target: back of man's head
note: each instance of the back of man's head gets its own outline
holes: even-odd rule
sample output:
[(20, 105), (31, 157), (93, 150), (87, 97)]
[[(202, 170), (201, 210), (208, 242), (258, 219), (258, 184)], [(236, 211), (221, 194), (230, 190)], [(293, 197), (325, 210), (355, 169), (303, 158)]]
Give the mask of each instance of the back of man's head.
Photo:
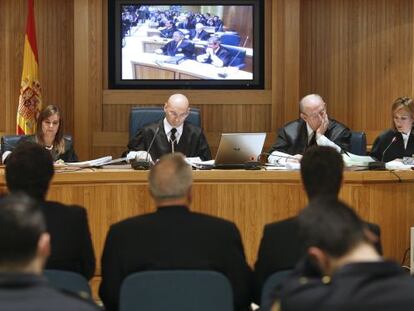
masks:
[(35, 199), (40, 200), (44, 200), (47, 193), (50, 181), (52, 178), (54, 173), (53, 160), (49, 151), (46, 150), (41, 146), (35, 143), (26, 142), (17, 146), (8, 158), (5, 173), (6, 180), (8, 188), (11, 192), (23, 192)]
[(12, 194), (0, 200), (0, 269), (4, 271), (10, 271), (22, 269), (33, 260), (36, 255), (40, 237), (46, 230), (46, 225), (42, 213), (33, 200), (23, 194)]
[(159, 202), (184, 198), (188, 195), (192, 184), (192, 171), (190, 166), (185, 161), (183, 154), (179, 153), (168, 154), (161, 157), (159, 162), (154, 165), (149, 174), (149, 185), (151, 194), (156, 201)]
[(306, 150), (301, 161), (301, 175), (305, 190), (310, 200), (321, 195), (337, 197), (339, 193), (342, 182), (344, 165), (342, 157), (334, 148), (323, 146), (313, 146)]
[(298, 218), (300, 229), (300, 235), (307, 248), (312, 247), (316, 247), (324, 251), (330, 256), (334, 258), (338, 258), (345, 255), (360, 243), (367, 241), (364, 231), (364, 226), (362, 221), (352, 209), (342, 202), (332, 197), (319, 197), (314, 200), (299, 214)]

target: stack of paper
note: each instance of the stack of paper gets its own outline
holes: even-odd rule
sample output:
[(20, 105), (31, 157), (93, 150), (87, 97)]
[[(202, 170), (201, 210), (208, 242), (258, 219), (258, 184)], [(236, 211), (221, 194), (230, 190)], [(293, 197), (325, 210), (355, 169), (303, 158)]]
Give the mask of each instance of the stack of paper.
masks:
[(389, 170), (411, 170), (413, 167), (413, 165), (409, 165), (405, 164), (400, 160), (392, 160), (394, 161), (387, 162), (385, 165), (386, 169)]
[(356, 155), (348, 152), (341, 155), (343, 156), (343, 160), (345, 164), (346, 167), (356, 167), (354, 166), (362, 167), (360, 166), (367, 167), (371, 162), (375, 162), (375, 161), (372, 157), (368, 156), (362, 156)]
[(112, 160), (112, 156), (106, 156), (104, 157), (103, 157), (92, 160), (80, 162), (75, 162), (65, 163), (67, 166), (84, 167), (103, 166), (101, 165), (109, 164)]

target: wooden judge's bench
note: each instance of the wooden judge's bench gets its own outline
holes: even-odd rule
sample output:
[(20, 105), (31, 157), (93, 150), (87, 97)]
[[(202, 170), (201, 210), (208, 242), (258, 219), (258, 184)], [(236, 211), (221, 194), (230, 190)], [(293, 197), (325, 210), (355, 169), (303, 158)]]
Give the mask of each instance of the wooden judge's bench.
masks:
[[(248, 261), (253, 267), (265, 224), (296, 215), (307, 202), (306, 196), (301, 183), (299, 171), (256, 171), (234, 170), (213, 170), (211, 171), (194, 171), (193, 197), (192, 210), (221, 217), (235, 222), (241, 233)], [(147, 189), (147, 171), (91, 169), (85, 169), (75, 172), (56, 172), (49, 192), (48, 199), (70, 204), (80, 204), (88, 210), (89, 221), (97, 260), (96, 276), (101, 276), (100, 259), (106, 234), (110, 225), (125, 218), (154, 211), (154, 206)], [(385, 257), (392, 258), (400, 263), (409, 244), (409, 228), (414, 225), (414, 171), (391, 172), (387, 171), (347, 171), (340, 197), (354, 208), (364, 220), (376, 223), (381, 226), (383, 248)], [(0, 188), (5, 191), (4, 171), (1, 169)]]

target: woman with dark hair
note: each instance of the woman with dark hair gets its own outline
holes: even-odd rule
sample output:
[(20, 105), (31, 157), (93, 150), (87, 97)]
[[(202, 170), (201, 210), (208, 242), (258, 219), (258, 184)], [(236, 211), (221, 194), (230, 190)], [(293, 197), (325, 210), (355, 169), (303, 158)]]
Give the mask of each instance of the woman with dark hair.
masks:
[(18, 143), (19, 144), (28, 141), (38, 143), (50, 152), (54, 161), (61, 160), (65, 162), (77, 162), (78, 158), (73, 148), (72, 140), (68, 137), (64, 137), (63, 132), (64, 127), (62, 115), (58, 107), (53, 105), (49, 105), (42, 110), (38, 116), (37, 123), (36, 134), (22, 137)]
[(414, 132), (412, 131), (414, 119), (414, 102), (412, 98), (406, 97), (400, 97), (395, 100), (392, 106), (391, 113), (392, 111), (392, 128), (385, 131), (376, 138), (372, 147), (371, 156), (377, 159), (377, 160), (387, 162), (396, 159), (401, 159), (404, 157), (413, 157), (414, 151)]

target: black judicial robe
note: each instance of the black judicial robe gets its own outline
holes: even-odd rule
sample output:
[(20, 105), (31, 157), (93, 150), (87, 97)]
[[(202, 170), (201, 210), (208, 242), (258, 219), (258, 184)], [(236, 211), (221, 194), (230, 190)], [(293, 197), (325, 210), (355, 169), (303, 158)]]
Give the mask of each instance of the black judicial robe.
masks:
[(178, 54), (184, 54), (185, 57), (190, 59), (194, 58), (194, 56), (195, 48), (193, 43), (187, 40), (182, 40), (181, 44), (177, 47), (177, 43), (173, 40), (162, 47), (163, 53), (165, 55), (174, 56)]
[[(407, 148), (404, 148), (404, 144), (402, 134), (391, 129), (389, 129), (380, 134), (375, 140), (371, 152), (371, 156), (377, 159), (377, 160), (387, 162), (399, 158), (408, 157), (412, 157), (414, 153), (414, 134), (412, 130), (407, 143)], [(393, 143), (392, 141), (395, 136), (396, 138)]]
[[(149, 146), (156, 133), (157, 128), (161, 128), (160, 129), (156, 136), (154, 143), (149, 152), (153, 160), (159, 159), (162, 155), (167, 154), (172, 152), (171, 144), (168, 139), (164, 129), (163, 120), (164, 119), (144, 127), (138, 131), (136, 136), (130, 140), (127, 147), (129, 151), (148, 151)], [(187, 157), (199, 157), (203, 160), (211, 160), (211, 154), (209, 146), (201, 128), (186, 121), (183, 126), (183, 132), (178, 144), (175, 147), (175, 152), (181, 152)]]
[[(307, 148), (308, 142), (308, 135), (305, 121), (301, 119), (298, 119), (290, 122), (280, 129), (278, 135), (276, 142), (271, 148), (269, 154), (276, 150), (293, 155), (298, 154), (303, 154)], [(329, 123), (328, 128), (324, 134), (326, 137), (344, 150), (349, 151), (351, 135), (349, 128), (334, 119), (329, 119)]]

